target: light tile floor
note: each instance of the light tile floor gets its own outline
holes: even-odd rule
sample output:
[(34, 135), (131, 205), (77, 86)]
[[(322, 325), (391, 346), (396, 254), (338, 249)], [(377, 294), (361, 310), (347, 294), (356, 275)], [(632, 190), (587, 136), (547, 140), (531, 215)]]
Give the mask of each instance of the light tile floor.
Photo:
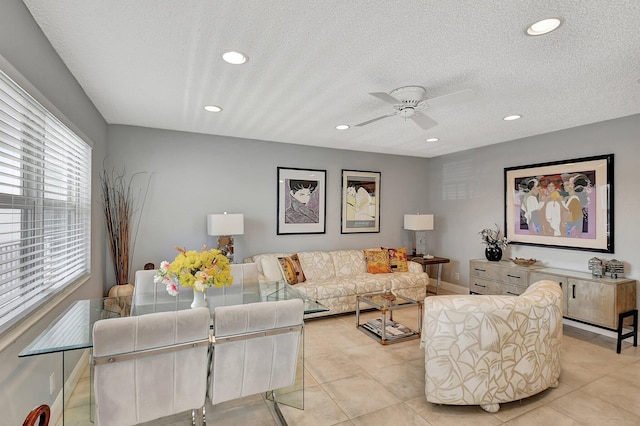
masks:
[[(305, 410), (280, 406), (290, 426), (368, 425), (427, 425), (438, 426), (471, 424), (475, 426), (498, 425), (640, 425), (640, 348), (632, 347), (630, 338), (624, 342), (622, 354), (616, 354), (614, 339), (568, 326), (564, 327), (560, 386), (524, 400), (503, 404), (497, 413), (487, 413), (475, 406), (446, 406), (430, 404), (424, 398), (424, 355), (417, 340), (383, 346), (356, 329), (354, 314), (307, 321), (305, 328)], [(207, 417), (211, 424), (235, 426), (242, 425), (276, 425), (270, 405), (259, 395), (215, 406), (207, 405)], [(412, 327), (417, 326), (417, 309), (396, 310), (395, 319)], [(183, 416), (151, 423), (155, 425), (189, 425)], [(88, 391), (88, 376), (79, 383), (74, 395)], [(67, 413), (67, 424), (86, 425), (86, 421), (72, 419), (72, 414)], [(375, 316), (374, 311), (364, 314), (365, 319)], [(86, 413), (86, 406), (76, 408)]]

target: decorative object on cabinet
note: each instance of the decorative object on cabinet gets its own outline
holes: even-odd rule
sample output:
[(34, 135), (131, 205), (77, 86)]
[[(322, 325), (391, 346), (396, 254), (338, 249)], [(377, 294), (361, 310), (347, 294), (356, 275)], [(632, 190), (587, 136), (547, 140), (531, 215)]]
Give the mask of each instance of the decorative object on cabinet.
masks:
[(244, 218), (243, 214), (228, 214), (225, 212), (222, 214), (209, 214), (207, 217), (207, 234), (211, 236), (218, 236), (218, 249), (227, 257), (232, 264), (234, 260), (234, 242), (233, 235), (244, 235)]
[(611, 278), (622, 278), (624, 274), (624, 266), (623, 262), (617, 260), (617, 259), (613, 259), (606, 262), (605, 267), (605, 273), (610, 275)]
[(603, 260), (596, 257), (594, 257), (588, 260), (588, 268), (592, 271), (592, 275), (595, 277), (603, 277), (604, 273), (604, 264)]
[(415, 214), (404, 214), (404, 229), (407, 230), (414, 231), (413, 238), (413, 249), (412, 254), (414, 257), (418, 253), (429, 253), (426, 249), (426, 245), (421, 244), (421, 248), (418, 248), (417, 236), (417, 232), (422, 231), (434, 230), (434, 216), (431, 214), (421, 214), (417, 213)]
[[(504, 169), (505, 190), (505, 233), (511, 243), (518, 244), (612, 253), (614, 249), (613, 171), (614, 163), (614, 154), (513, 167)], [(569, 214), (561, 214), (562, 210)]]
[(302, 169), (278, 167), (277, 172), (278, 185), (277, 192), (277, 235), (292, 234), (324, 234), (326, 225), (326, 170)]
[(517, 258), (509, 258), (509, 260), (510, 260), (517, 265), (526, 266), (530, 266), (536, 263), (539, 260), (531, 258), (529, 259), (520, 258), (516, 257)]
[(490, 261), (500, 261), (502, 257), (502, 249), (508, 245), (508, 241), (506, 236), (500, 236), (501, 233), (500, 228), (496, 223), (496, 228), (495, 230), (488, 228), (483, 229), (478, 233), (481, 235), (482, 243), (487, 245), (485, 252), (485, 257)]
[(376, 172), (342, 170), (341, 233), (375, 233), (380, 232), (380, 192), (381, 172)]

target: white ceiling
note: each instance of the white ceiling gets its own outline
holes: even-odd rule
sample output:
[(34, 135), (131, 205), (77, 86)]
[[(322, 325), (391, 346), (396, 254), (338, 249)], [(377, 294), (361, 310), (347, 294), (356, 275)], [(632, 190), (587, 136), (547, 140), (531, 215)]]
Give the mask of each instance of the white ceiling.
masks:
[[(108, 123), (121, 124), (362, 151), (430, 157), (605, 120), (640, 113), (640, 2), (636, 0), (476, 0), (470, 1), (291, 0), (24, 0), (39, 26)], [(393, 106), (367, 94), (371, 92), (387, 92), (407, 84), (426, 87), (429, 98), (469, 88), (476, 93), (470, 101), (432, 108), (426, 113), (440, 124), (426, 131), (396, 115), (359, 128), (353, 125), (393, 112)], [(548, 17), (560, 17), (564, 25), (546, 36), (532, 37), (524, 33), (529, 24)], [(248, 53), (249, 61), (241, 66), (224, 63), (220, 55), (229, 49)], [(223, 107), (222, 113), (208, 113), (202, 108), (210, 103)], [(501, 119), (508, 114), (523, 114), (521, 120), (506, 122)], [(335, 130), (338, 123), (352, 125), (348, 131)], [(441, 138), (437, 143), (425, 142), (428, 137)]]

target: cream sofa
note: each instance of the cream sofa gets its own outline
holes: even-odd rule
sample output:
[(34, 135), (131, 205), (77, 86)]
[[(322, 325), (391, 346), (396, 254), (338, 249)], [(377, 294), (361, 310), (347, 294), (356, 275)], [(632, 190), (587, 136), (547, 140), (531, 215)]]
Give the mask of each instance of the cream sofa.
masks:
[[(295, 284), (294, 287), (303, 294), (327, 307), (329, 311), (309, 315), (305, 317), (322, 316), (356, 311), (356, 295), (388, 289), (415, 300), (423, 300), (426, 296), (426, 291), (429, 280), (428, 274), (424, 272), (421, 265), (414, 262), (408, 262), (408, 272), (398, 272), (375, 274), (368, 273), (364, 252), (360, 250), (337, 250), (333, 251), (313, 251), (297, 253), (303, 271), (306, 278), (305, 282)], [(277, 258), (291, 255), (283, 253), (273, 253), (255, 255), (245, 261), (257, 264), (260, 281), (275, 281), (282, 280), (283, 276)]]
[(557, 386), (561, 370), (560, 359), (562, 332), (562, 311), (561, 307), (562, 291), (558, 283), (551, 281), (540, 281), (533, 284), (520, 296), (499, 296), (481, 295), (428, 297), (425, 301), (421, 346), (425, 351), (425, 392), (427, 401), (440, 404), (463, 405), (479, 405), (488, 412), (498, 412), (500, 403), (518, 400)]

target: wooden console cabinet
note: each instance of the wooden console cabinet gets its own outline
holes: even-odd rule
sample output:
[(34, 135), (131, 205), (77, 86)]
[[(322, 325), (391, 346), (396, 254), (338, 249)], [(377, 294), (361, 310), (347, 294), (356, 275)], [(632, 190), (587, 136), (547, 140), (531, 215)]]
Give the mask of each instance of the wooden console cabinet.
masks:
[(531, 284), (540, 280), (549, 279), (560, 283), (563, 290), (563, 297), (562, 304), (564, 317), (613, 330), (618, 330), (620, 315), (636, 309), (636, 280), (622, 278), (614, 279), (605, 277), (597, 278), (588, 273), (552, 268), (546, 268), (534, 265), (529, 267), (519, 266), (509, 261), (492, 262), (484, 260), (470, 260), (470, 292), (474, 294), (498, 294), (519, 295)]
[(618, 328), (619, 314), (636, 309), (636, 280), (621, 278), (616, 279), (595, 277), (588, 273), (549, 268), (545, 268), (530, 272), (530, 283), (546, 279), (560, 282), (563, 289), (563, 315), (568, 318), (614, 330)]

